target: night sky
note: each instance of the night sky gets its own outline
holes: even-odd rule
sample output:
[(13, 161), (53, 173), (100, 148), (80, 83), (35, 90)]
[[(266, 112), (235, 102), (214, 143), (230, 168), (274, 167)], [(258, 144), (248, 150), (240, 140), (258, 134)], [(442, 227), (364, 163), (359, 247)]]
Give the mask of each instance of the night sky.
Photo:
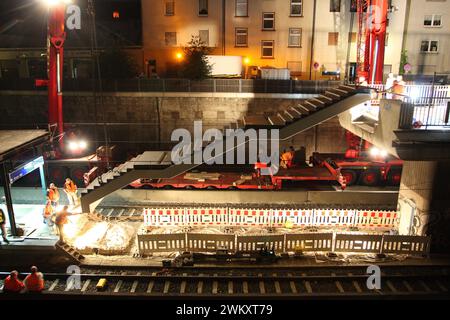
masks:
[[(35, 48), (44, 47), (46, 43), (47, 8), (38, 0), (0, 0), (0, 47), (5, 48)], [(97, 18), (97, 29), (98, 45), (101, 47), (107, 47), (117, 45), (131, 47), (141, 45), (141, 11), (140, 0), (94, 0)], [(90, 38), (89, 19), (86, 13), (87, 4), (87, 0), (74, 0), (73, 2), (81, 7), (82, 13), (82, 30), (72, 31), (67, 32), (66, 48), (89, 48), (91, 44)], [(112, 13), (117, 10), (120, 14), (120, 19), (113, 19)]]

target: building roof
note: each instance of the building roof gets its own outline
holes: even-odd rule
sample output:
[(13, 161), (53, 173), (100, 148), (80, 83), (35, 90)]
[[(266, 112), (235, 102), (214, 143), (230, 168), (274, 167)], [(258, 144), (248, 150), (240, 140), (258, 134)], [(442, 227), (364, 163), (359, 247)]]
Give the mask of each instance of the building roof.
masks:
[(45, 130), (0, 130), (0, 161), (7, 159), (13, 151), (19, 151), (32, 146), (43, 142), (48, 139), (49, 132)]

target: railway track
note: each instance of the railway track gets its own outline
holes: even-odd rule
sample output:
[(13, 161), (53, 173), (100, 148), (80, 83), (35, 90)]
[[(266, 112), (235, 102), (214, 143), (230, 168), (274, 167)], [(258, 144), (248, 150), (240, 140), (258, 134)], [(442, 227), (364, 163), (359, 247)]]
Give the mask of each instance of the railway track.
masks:
[[(266, 298), (312, 298), (329, 297), (344, 298), (409, 297), (413, 296), (449, 298), (450, 280), (448, 267), (440, 268), (418, 268), (419, 272), (412, 272), (410, 268), (394, 268), (396, 272), (381, 272), (381, 288), (372, 290), (367, 287), (368, 274), (363, 274), (360, 269), (344, 272), (339, 268), (331, 269), (320, 274), (304, 270), (287, 270), (283, 272), (276, 269), (252, 272), (252, 270), (238, 269), (227, 270), (229, 274), (224, 274), (224, 270), (206, 270), (193, 273), (182, 269), (173, 274), (165, 272), (153, 272), (149, 274), (123, 272), (116, 274), (109, 272), (80, 274), (79, 288), (74, 287), (76, 282), (68, 281), (70, 275), (61, 273), (53, 273), (45, 274), (46, 284), (44, 295), (61, 296), (99, 296), (149, 298), (161, 297), (182, 298), (208, 297), (227, 298), (243, 298), (247, 297)], [(96, 287), (100, 279), (106, 279), (107, 284), (100, 292)], [(3, 279), (7, 273), (0, 273)]]

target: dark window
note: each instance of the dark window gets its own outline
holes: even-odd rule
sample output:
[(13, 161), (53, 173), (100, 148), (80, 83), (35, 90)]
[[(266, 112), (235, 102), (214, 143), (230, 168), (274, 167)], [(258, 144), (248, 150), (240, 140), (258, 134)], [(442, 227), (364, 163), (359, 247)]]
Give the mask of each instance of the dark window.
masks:
[(202, 16), (207, 16), (208, 14), (208, 0), (199, 0), (199, 15)]
[(235, 0), (235, 16), (240, 17), (244, 17), (248, 16), (248, 0)]
[(330, 12), (340, 12), (341, 1), (339, 0), (330, 0)]
[(275, 28), (275, 13), (263, 13), (263, 30), (274, 30)]
[(274, 56), (274, 41), (272, 40), (264, 40), (261, 42), (261, 46), (262, 58), (273, 58)]
[(247, 47), (248, 45), (248, 29), (246, 28), (236, 28), (235, 31), (235, 46), (238, 47)]

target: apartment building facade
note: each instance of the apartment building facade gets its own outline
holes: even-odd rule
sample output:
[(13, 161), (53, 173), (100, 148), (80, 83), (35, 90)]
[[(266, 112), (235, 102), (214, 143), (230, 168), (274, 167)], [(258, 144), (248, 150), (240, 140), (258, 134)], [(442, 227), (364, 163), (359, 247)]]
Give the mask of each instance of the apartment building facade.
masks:
[[(266, 66), (289, 69), (293, 77), (301, 79), (341, 78), (354, 76), (356, 61), (358, 24), (354, 0), (141, 0), (142, 6), (143, 44), (144, 58), (151, 69), (162, 75), (179, 63), (177, 55), (193, 36), (199, 36), (211, 48), (212, 54), (235, 55), (245, 57), (248, 65), (261, 67)], [(408, 62), (413, 66), (412, 73), (426, 73), (450, 71), (449, 55), (442, 54), (449, 45), (449, 33), (448, 12), (450, 12), (450, 0), (392, 0), (388, 23), (386, 45), (385, 74), (392, 72), (399, 73), (402, 50), (408, 51)]]

